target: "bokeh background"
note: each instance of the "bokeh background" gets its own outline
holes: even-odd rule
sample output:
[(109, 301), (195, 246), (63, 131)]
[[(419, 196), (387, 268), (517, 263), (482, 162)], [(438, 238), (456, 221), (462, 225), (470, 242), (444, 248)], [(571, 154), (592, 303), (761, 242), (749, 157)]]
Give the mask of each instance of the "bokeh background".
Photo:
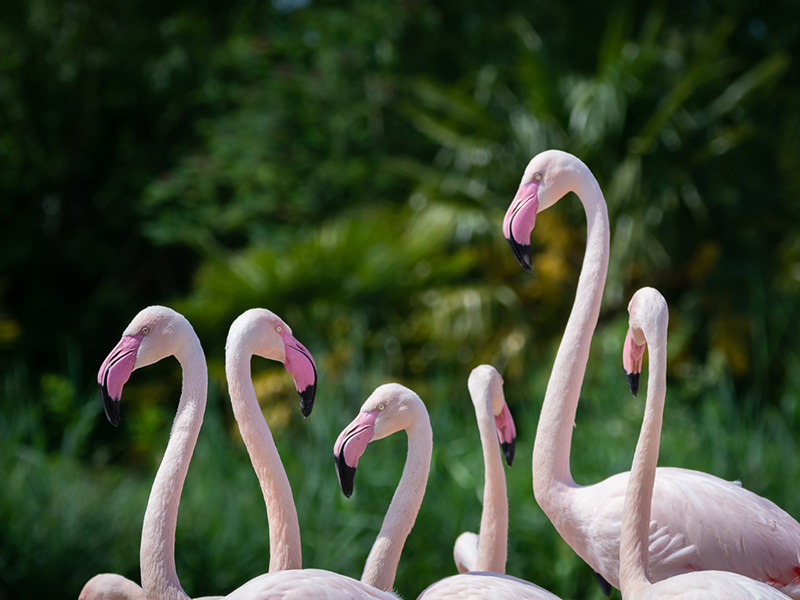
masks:
[(290, 379), (279, 365), (253, 360), (254, 382), (292, 483), (302, 529), (304, 564), (358, 577), (401, 472), (407, 442), (400, 436), (371, 445), (361, 462), (353, 499), (340, 496), (333, 466), (331, 444), (377, 384), (397, 380), (417, 390), (431, 411), (435, 447), (428, 493), (402, 556), (395, 587), (406, 599), (455, 570), (450, 553), (457, 533), (478, 528), (483, 483), (478, 435), (465, 383), (472, 367), (488, 361), (501, 371), (519, 433), (517, 460), (507, 472), (511, 505), (508, 571), (567, 597), (601, 598), (588, 567), (562, 542), (532, 498), (530, 454), (544, 388), (572, 301), (584, 249), (585, 217), (574, 195), (540, 216), (533, 235), (534, 275), (521, 271), (501, 234), (501, 220), (530, 157), (553, 146), (574, 153), (592, 169), (605, 193), (613, 229), (609, 276), (578, 412), (572, 455), (573, 476), (584, 485), (630, 467), (643, 401), (629, 398), (620, 362), (628, 298), (641, 285), (657, 286), (670, 304), (669, 388), (660, 464), (700, 469), (741, 482), (800, 517), (796, 436), (800, 429), (800, 228), (800, 4), (797, 0), (658, 2), (487, 2), (432, 0), (330, 2), (315, 0), (146, 1), (12, 0), (0, 7), (0, 390), (0, 599), (76, 598), (84, 582), (98, 572), (118, 572), (138, 581), (138, 545), (147, 494), (169, 434), (180, 386), (178, 362), (167, 361), (135, 373), (125, 389), (119, 429), (106, 422), (95, 383), (96, 370), (135, 313), (149, 304), (166, 304), (186, 314), (201, 338), (210, 366), (209, 405), (180, 506), (176, 553), (180, 581), (191, 596), (226, 593), (268, 568), (268, 542), (263, 500), (230, 410), (223, 368), (224, 339), (231, 321), (246, 308), (265, 306), (282, 316), (316, 357), (320, 384), (314, 414), (303, 421)]

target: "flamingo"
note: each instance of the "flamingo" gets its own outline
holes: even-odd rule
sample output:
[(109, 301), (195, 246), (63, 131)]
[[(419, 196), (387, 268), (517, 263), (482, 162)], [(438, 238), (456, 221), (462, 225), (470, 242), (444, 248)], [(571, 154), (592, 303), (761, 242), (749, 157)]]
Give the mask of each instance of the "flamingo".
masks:
[[(668, 311), (666, 301), (656, 289), (646, 287), (637, 291), (629, 303), (629, 327), (623, 351), (623, 363), (626, 372), (634, 382), (631, 391), (637, 386), (645, 344), (649, 345), (649, 369), (646, 404), (641, 430), (627, 484), (621, 529), (620, 556), (620, 587), (623, 598), (630, 600), (694, 598), (728, 600), (745, 599), (772, 600), (786, 598), (784, 594), (767, 584), (729, 571), (697, 571), (681, 574), (652, 583), (648, 575), (648, 547), (651, 529), (650, 512), (659, 448), (666, 388), (666, 364)], [(730, 520), (741, 516), (734, 513), (726, 515)], [(709, 509), (717, 511), (720, 507), (712, 504)]]
[(505, 476), (496, 440), (499, 439), (507, 464), (511, 466), (514, 456), (516, 433), (514, 422), (503, 394), (503, 379), (492, 365), (480, 365), (472, 370), (468, 379), (468, 389), (476, 414), (484, 460), (485, 480), (480, 535), (470, 532), (464, 532), (457, 537), (454, 547), (454, 559), (459, 573), (471, 571), (490, 571), (504, 574), (507, 555), (508, 518), (508, 503)]
[(508, 506), (505, 477), (496, 438), (500, 439), (508, 464), (513, 458), (515, 431), (513, 421), (504, 398), (501, 375), (490, 365), (481, 365), (471, 372), (468, 382), (468, 388), (475, 408), (484, 456), (485, 480), (483, 510), (479, 535), (465, 531), (457, 538), (454, 553), (459, 574), (441, 580), (433, 584), (421, 593), (417, 600), (476, 599), (483, 598), (495, 600), (558, 600), (557, 596), (534, 584), (505, 574), (507, 552)]
[(117, 426), (120, 420), (120, 398), (124, 386), (134, 369), (149, 365), (169, 356), (175, 356), (182, 366), (183, 382), (181, 397), (167, 448), (155, 478), (145, 513), (140, 551), (142, 587), (147, 598), (188, 598), (179, 583), (175, 566), (174, 555), (175, 532), (180, 494), (202, 421), (206, 402), (207, 386), (207, 369), (203, 351), (195, 332), (186, 318), (168, 307), (152, 306), (140, 311), (125, 330), (121, 339), (101, 365), (98, 376), (105, 413), (112, 425)]
[(268, 514), (270, 541), (270, 571), (302, 568), (300, 528), (291, 488), (269, 428), (259, 406), (250, 373), (251, 356), (256, 355), (283, 363), (293, 378), (301, 399), (301, 410), (305, 417), (311, 412), (316, 388), (316, 367), (311, 353), (294, 337), (290, 328), (280, 317), (262, 307), (245, 311), (231, 325), (226, 344), (226, 372), (233, 411), (261, 486)]
[[(98, 374), (105, 412), (111, 423), (116, 426), (120, 419), (119, 407), (122, 390), (133, 370), (156, 362), (168, 356), (175, 356), (183, 368), (183, 389), (168, 446), (153, 485), (144, 518), (141, 548), (142, 589), (148, 600), (188, 599), (178, 580), (174, 558), (174, 540), (180, 494), (203, 417), (207, 388), (207, 369), (201, 345), (189, 322), (181, 314), (162, 306), (152, 306), (141, 311), (126, 329), (121, 340), (103, 363)], [(306, 415), (311, 412), (316, 386), (316, 374), (312, 356), (293, 336), (288, 326), (269, 311), (250, 311), (235, 321), (229, 338), (226, 366), (232, 375), (231, 396), (235, 414), (241, 425), (255, 398), (251, 382), (249, 387), (242, 382), (243, 374), (249, 367), (250, 356), (255, 353), (283, 362), (293, 376), (301, 398), (301, 410)], [(241, 433), (252, 453), (250, 458), (260, 477), (268, 508), (268, 518), (284, 517), (290, 524), (283, 527), (270, 527), (270, 545), (277, 557), (271, 555), (270, 566), (277, 568), (300, 562), (299, 527), (295, 538), (292, 534), (291, 514), (296, 519), (295, 510), (272, 506), (267, 493), (280, 488), (280, 484), (262, 479), (283, 470), (275, 465), (268, 465), (270, 449), (277, 456), (272, 439), (257, 425), (249, 422)], [(112, 577), (102, 576), (89, 591), (107, 583), (124, 587), (131, 600), (137, 598), (137, 590)], [(267, 427), (262, 415), (259, 420)]]
[(408, 450), (404, 470), (377, 537), (369, 554), (360, 580), (380, 590), (390, 590), (393, 586), (397, 567), (404, 543), (412, 528), (422, 502), (428, 478), (432, 453), (432, 431), (426, 407), (418, 395), (408, 388), (396, 383), (389, 383), (378, 387), (363, 404), (357, 416), (339, 435), (334, 445), (334, 457), (337, 474), (342, 492), (347, 498), (352, 495), (357, 464), (370, 441), (378, 440), (405, 429), (408, 439)]
[[(600, 578), (619, 588), (619, 546), (622, 512), (628, 473), (620, 473), (594, 485), (580, 486), (574, 482), (569, 467), (571, 436), (593, 332), (597, 323), (607, 270), (609, 249), (609, 226), (606, 204), (597, 181), (583, 162), (568, 153), (550, 149), (535, 156), (526, 167), (519, 189), (504, 218), (503, 232), (523, 269), (531, 271), (530, 238), (537, 213), (551, 206), (571, 190), (578, 195), (587, 216), (587, 243), (575, 301), (556, 356), (542, 406), (533, 451), (533, 488), (535, 499), (564, 540), (593, 568)], [(776, 505), (732, 483), (689, 470), (659, 468), (656, 475), (650, 536), (650, 576), (653, 582), (694, 570), (730, 570), (771, 584), (793, 598), (800, 599), (800, 524)]]

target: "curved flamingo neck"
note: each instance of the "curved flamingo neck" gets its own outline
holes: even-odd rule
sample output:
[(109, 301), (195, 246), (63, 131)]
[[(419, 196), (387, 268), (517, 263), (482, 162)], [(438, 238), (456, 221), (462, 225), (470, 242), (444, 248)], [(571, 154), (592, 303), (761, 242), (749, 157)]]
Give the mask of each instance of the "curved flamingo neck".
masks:
[(666, 391), (666, 331), (648, 337), (648, 330), (645, 334), (649, 350), (649, 367), (647, 395), (643, 421), (633, 460), (626, 491), (621, 528), (620, 553), (620, 589), (625, 596), (635, 597), (637, 591), (650, 585), (648, 562), (649, 552), (649, 532), (652, 498), (658, 458)]
[(544, 398), (533, 450), (533, 487), (536, 500), (557, 528), (562, 504), (558, 497), (567, 489), (575, 486), (570, 471), (570, 446), (580, 392), (589, 354), (591, 341), (598, 319), (608, 265), (610, 238), (607, 207), (599, 185), (588, 169), (583, 168), (573, 189), (583, 204), (587, 219), (587, 239), (585, 255), (577, 287), (575, 300), (555, 360)]
[(380, 590), (389, 591), (393, 588), (397, 567), (404, 544), (413, 526), (423, 499), (429, 473), (432, 453), (432, 430), (427, 412), (421, 402), (411, 425), (406, 429), (408, 437), (408, 451), (403, 473), (385, 517), (380, 531), (367, 558), (362, 576), (361, 581)]
[(179, 501), (191, 458), (203, 420), (207, 391), (207, 368), (202, 348), (199, 341), (192, 331), (183, 348), (176, 356), (182, 367), (182, 390), (179, 404), (166, 450), (152, 486), (144, 518), (140, 551), (142, 587), (148, 600), (188, 600), (188, 596), (181, 587), (175, 567), (175, 536)]
[(290, 484), (269, 428), (259, 405), (252, 382), (250, 367), (252, 354), (239, 347), (234, 340), (226, 354), (226, 370), (233, 411), (254, 469), (257, 475), (265, 501), (269, 526), (270, 557), (269, 572), (302, 568), (301, 539), (298, 519)]
[(476, 412), (484, 460), (485, 479), (482, 514), (479, 533), (477, 559), (474, 571), (492, 571), (498, 573), (505, 573), (507, 554), (508, 526), (508, 502), (506, 482), (492, 409), (492, 397), (486, 397), (481, 400), (480, 407), (476, 403)]

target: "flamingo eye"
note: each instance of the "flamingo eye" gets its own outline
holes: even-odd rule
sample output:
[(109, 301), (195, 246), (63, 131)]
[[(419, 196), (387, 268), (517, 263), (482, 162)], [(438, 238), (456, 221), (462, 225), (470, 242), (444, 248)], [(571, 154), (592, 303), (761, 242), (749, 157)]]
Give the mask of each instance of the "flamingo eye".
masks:
[(533, 175), (533, 179), (537, 182), (542, 180), (542, 174), (538, 172)]
[(379, 404), (377, 408), (378, 408), (379, 411), (383, 411), (385, 408), (386, 407), (385, 404), (381, 403), (382, 404)]
[(276, 329), (277, 332), (281, 332), (282, 329), (281, 326), (277, 326)]
[(142, 328), (140, 332), (142, 335), (146, 335), (150, 332), (150, 328), (146, 326)]

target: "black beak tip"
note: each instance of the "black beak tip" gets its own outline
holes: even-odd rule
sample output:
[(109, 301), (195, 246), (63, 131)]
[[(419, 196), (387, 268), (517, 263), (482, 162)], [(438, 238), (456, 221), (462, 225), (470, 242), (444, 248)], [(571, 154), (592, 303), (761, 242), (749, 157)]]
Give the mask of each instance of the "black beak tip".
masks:
[(345, 497), (350, 498), (354, 489), (354, 478), (357, 469), (346, 464), (342, 450), (339, 455), (334, 457), (337, 475), (341, 490)]
[(530, 251), (530, 245), (526, 245), (520, 244), (510, 236), (507, 240), (514, 255), (523, 269), (528, 272), (533, 272), (533, 266)]
[(633, 396), (636, 397), (638, 392), (640, 376), (640, 373), (628, 373), (626, 370), (626, 377), (628, 386)]
[(515, 452), (515, 439), (511, 440), (513, 441), (501, 443), (501, 448), (508, 466), (510, 467), (513, 463)]
[(119, 426), (120, 418), (120, 403), (119, 399), (114, 399), (109, 396), (107, 389), (103, 386), (100, 387), (103, 404), (104, 412), (109, 422), (115, 427)]
[(313, 408), (316, 389), (316, 384), (314, 383), (306, 387), (303, 391), (299, 392), (301, 413), (302, 413), (304, 417), (308, 417), (311, 413)]

